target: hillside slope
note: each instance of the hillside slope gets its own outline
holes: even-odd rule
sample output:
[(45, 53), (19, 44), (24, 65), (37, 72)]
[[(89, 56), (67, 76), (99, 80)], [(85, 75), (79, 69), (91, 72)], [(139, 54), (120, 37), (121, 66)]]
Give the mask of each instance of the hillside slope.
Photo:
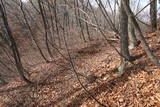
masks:
[[(79, 76), (82, 82), (90, 93), (91, 93), (102, 103), (111, 107), (160, 107), (160, 69), (152, 64), (147, 57), (141, 46), (137, 47), (138, 48), (132, 50), (131, 54), (140, 58), (134, 61), (134, 65), (129, 65), (125, 70), (125, 74), (120, 77), (117, 74), (117, 69), (116, 69), (119, 64), (119, 57), (115, 50), (107, 44), (101, 41), (97, 41), (86, 45), (77, 50), (72, 50), (71, 54), (75, 65), (76, 71), (84, 75), (85, 76)], [(61, 58), (57, 59), (56, 62), (58, 64), (52, 63), (47, 64), (43, 63), (33, 66), (29, 68), (30, 72), (29, 72), (32, 77), (31, 79), (45, 81), (45, 84), (33, 86), (27, 85), (21, 82), (16, 82), (14, 81), (4, 86), (0, 86), (0, 102), (2, 107), (8, 106), (9, 105), (13, 107), (18, 105), (30, 107), (34, 107), (38, 105), (42, 107), (76, 107), (99, 107), (95, 100), (91, 99), (83, 89), (80, 85), (75, 76), (70, 65), (62, 56)], [(157, 38), (154, 34), (150, 34), (145, 36), (147, 41), (150, 45), (149, 45), (158, 58), (160, 59), (160, 44), (156, 42)], [(95, 77), (94, 81), (90, 81), (87, 77), (91, 76)], [(119, 49), (119, 45), (117, 42), (113, 42), (113, 45)], [(47, 72), (43, 72), (47, 70)]]

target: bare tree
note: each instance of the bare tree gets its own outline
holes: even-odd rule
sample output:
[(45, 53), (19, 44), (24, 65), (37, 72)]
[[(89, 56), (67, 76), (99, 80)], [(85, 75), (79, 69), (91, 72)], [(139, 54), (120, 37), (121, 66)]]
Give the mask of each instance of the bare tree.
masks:
[(48, 31), (49, 27), (48, 26), (48, 22), (45, 16), (46, 16), (45, 13), (45, 11), (43, 9), (43, 5), (41, 1), (39, 0), (38, 0), (38, 4), (40, 11), (43, 22), (44, 27), (45, 31), (45, 41), (47, 49), (48, 52), (51, 58), (53, 57), (51, 50), (49, 46), (49, 42), (47, 41), (49, 41), (48, 38), (49, 34)]
[(129, 17), (128, 20), (128, 34), (130, 42), (129, 40), (130, 45), (129, 43), (129, 49), (132, 49), (136, 47), (141, 43), (139, 42), (141, 41), (137, 40), (134, 27), (132, 21), (131, 23), (131, 19)]
[(45, 54), (44, 56), (43, 52), (39, 46), (34, 36), (34, 34), (28, 22), (25, 12), (23, 8), (23, 2), (20, 0), (20, 5), (22, 13), (24, 17), (24, 19), (28, 28), (30, 32), (33, 43), (35, 43), (36, 47), (37, 47), (39, 52), (40, 52), (40, 54), (45, 61), (48, 62), (50, 61), (45, 57)]
[(134, 26), (134, 27), (137, 31), (139, 35), (139, 38), (142, 44), (147, 55), (150, 59), (156, 66), (160, 66), (160, 62), (159, 61), (152, 52), (147, 43), (143, 35), (139, 25), (136, 20), (133, 13), (130, 8), (128, 4), (128, 0), (122, 0), (123, 5), (126, 13), (127, 13), (128, 16), (131, 20)]
[(17, 68), (20, 76), (22, 79), (23, 80), (27, 83), (32, 83), (30, 80), (25, 77), (24, 73), (25, 71), (21, 62), (21, 60), (20, 55), (18, 50), (17, 45), (13, 37), (13, 36), (12, 32), (8, 23), (8, 20), (6, 15), (5, 8), (3, 4), (3, 1), (1, 0), (0, 6), (0, 10), (2, 17), (3, 22), (8, 34), (8, 36), (10, 43), (10, 47), (13, 53), (14, 58), (16, 65)]
[(155, 32), (157, 29), (157, 0), (150, 0), (151, 4), (150, 5), (150, 16), (151, 28), (151, 32)]
[[(120, 43), (121, 55), (124, 57), (121, 57), (121, 63), (118, 69), (120, 74), (123, 74), (124, 72), (124, 67), (126, 66), (127, 62), (128, 59), (129, 61), (131, 57), (130, 56), (129, 50), (128, 47), (128, 17), (126, 13), (122, 4), (122, 0), (121, 0), (120, 15), (121, 15), (120, 18)], [(127, 5), (129, 1), (127, 0)]]

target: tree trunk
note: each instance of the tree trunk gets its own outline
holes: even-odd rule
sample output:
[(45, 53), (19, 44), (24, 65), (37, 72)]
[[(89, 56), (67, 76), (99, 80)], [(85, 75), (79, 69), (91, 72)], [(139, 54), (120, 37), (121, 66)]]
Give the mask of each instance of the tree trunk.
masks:
[(151, 28), (151, 32), (155, 32), (157, 28), (157, 0), (150, 0), (151, 4), (150, 5), (150, 14)]
[(140, 41), (137, 40), (134, 27), (133, 23), (132, 23), (130, 18), (128, 18), (128, 34), (130, 42), (129, 47), (129, 49), (132, 49), (136, 47), (140, 44)]
[(0, 75), (0, 86), (3, 85), (5, 85), (9, 83), (3, 78), (1, 74)]
[(20, 0), (21, 10), (26, 24), (30, 32), (31, 36), (31, 39), (34, 41), (31, 43), (34, 43), (38, 49), (38, 50), (40, 53), (40, 54), (45, 61), (48, 62), (50, 61), (44, 56), (46, 55), (44, 55), (42, 50), (38, 44), (38, 43), (35, 38), (34, 34), (29, 24), (25, 13), (23, 8), (23, 4), (22, 0)]
[(8, 19), (7, 19), (4, 7), (2, 1), (0, 5), (0, 10), (2, 17), (4, 25), (7, 31), (9, 40), (10, 42), (10, 46), (13, 53), (14, 58), (16, 65), (18, 71), (20, 76), (22, 79), (23, 80), (27, 83), (34, 83), (32, 82), (28, 79), (25, 77), (24, 73), (24, 69), (22, 65), (18, 49), (15, 41), (13, 37), (13, 35), (11, 31), (10, 27), (8, 23)]
[(50, 58), (54, 58), (53, 57), (49, 44), (49, 40), (48, 35), (49, 37), (48, 32), (48, 27), (49, 29), (48, 25), (48, 22), (46, 18), (46, 12), (44, 10), (43, 5), (42, 5), (40, 0), (38, 0), (38, 4), (40, 11), (40, 12), (42, 19), (44, 27), (45, 33), (45, 42), (47, 50), (49, 54)]
[(153, 53), (151, 51), (143, 35), (139, 25), (138, 24), (135, 18), (133, 13), (130, 8), (128, 4), (127, 5), (128, 0), (122, 0), (123, 5), (126, 12), (128, 16), (131, 20), (133, 24), (135, 29), (137, 30), (139, 34), (139, 38), (143, 46), (145, 51), (147, 54), (147, 55), (150, 59), (156, 66), (160, 66), (160, 64), (159, 60), (157, 60)]
[(121, 4), (120, 13), (121, 14), (120, 19), (120, 41), (121, 55), (122, 55), (121, 59), (121, 63), (118, 69), (120, 74), (123, 74), (124, 73), (124, 69), (127, 63), (127, 60), (130, 60), (130, 56), (128, 46), (128, 17), (126, 13), (122, 4), (122, 0), (121, 0)]

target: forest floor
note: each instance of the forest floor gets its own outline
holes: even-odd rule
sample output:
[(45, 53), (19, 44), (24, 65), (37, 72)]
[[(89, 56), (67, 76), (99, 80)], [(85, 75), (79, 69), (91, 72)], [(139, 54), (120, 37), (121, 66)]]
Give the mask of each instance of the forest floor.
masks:
[[(88, 43), (78, 49), (71, 50), (71, 56), (73, 60), (76, 71), (82, 74), (84, 76), (79, 76), (81, 81), (88, 91), (97, 99), (102, 103), (107, 106), (114, 107), (160, 107), (160, 69), (152, 64), (152, 63), (147, 57), (141, 45), (131, 51), (131, 55), (139, 57), (134, 62), (134, 64), (129, 64), (125, 70), (125, 74), (121, 76), (118, 75), (117, 70), (120, 61), (120, 57), (112, 47), (108, 44), (103, 41), (97, 41)], [(9, 105), (12, 107), (19, 105), (21, 107), (24, 105), (28, 105), (25, 107), (35, 107), (39, 105), (38, 107), (100, 107), (100, 105), (86, 93), (79, 83), (71, 67), (69, 62), (63, 57), (57, 57), (53, 63), (41, 63), (31, 66), (27, 68), (31, 77), (30, 79), (35, 81), (38, 80), (42, 81), (46, 84), (40, 85), (27, 85), (20, 81), (16, 82), (14, 81), (4, 86), (0, 86), (0, 99), (1, 107), (5, 107)], [(146, 39), (155, 55), (160, 59), (160, 43), (156, 42), (157, 38), (153, 33), (149, 35), (145, 35)], [(115, 47), (119, 49), (119, 43), (114, 41), (110, 43), (112, 43)], [(68, 56), (65, 53), (64, 57)], [(88, 77), (95, 77), (91, 78)]]

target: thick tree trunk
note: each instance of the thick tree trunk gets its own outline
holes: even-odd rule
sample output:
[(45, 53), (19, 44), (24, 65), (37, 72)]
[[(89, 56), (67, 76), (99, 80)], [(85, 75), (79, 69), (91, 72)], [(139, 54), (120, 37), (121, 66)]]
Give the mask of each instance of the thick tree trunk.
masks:
[[(149, 0), (151, 1), (150, 8), (150, 14), (151, 28), (151, 32), (155, 32), (157, 29), (157, 0)], [(152, 1), (153, 1), (153, 2), (152, 3)]]
[(130, 56), (128, 46), (128, 17), (125, 11), (123, 6), (122, 5), (122, 0), (121, 0), (121, 4), (120, 13), (121, 14), (120, 19), (120, 41), (121, 55), (122, 55), (121, 59), (121, 63), (118, 69), (120, 74), (123, 74), (124, 72), (125, 64), (126, 66), (127, 62), (126, 64), (127, 60), (130, 60)]
[(144, 49), (147, 54), (147, 55), (150, 59), (155, 65), (160, 66), (160, 64), (159, 60), (157, 60), (153, 53), (151, 51), (144, 37), (138, 24), (135, 18), (133, 13), (130, 8), (128, 4), (127, 5), (128, 0), (122, 0), (123, 5), (126, 12), (128, 16), (131, 20), (133, 24), (135, 29), (137, 30), (139, 34), (139, 38), (144, 48)]

